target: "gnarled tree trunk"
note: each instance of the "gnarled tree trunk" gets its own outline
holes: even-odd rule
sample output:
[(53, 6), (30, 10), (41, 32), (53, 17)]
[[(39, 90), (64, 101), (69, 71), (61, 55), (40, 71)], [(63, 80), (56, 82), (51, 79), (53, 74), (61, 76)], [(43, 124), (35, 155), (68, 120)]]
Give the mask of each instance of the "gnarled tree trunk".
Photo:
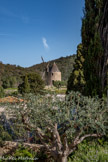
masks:
[(54, 161), (57, 162), (67, 162), (67, 156), (60, 156)]

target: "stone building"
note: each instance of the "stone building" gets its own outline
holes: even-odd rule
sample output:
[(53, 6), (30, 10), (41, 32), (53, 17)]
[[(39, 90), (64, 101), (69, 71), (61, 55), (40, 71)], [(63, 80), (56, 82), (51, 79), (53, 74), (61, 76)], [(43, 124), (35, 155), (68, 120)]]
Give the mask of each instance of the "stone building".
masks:
[(52, 86), (53, 85), (53, 81), (61, 81), (61, 73), (57, 66), (55, 62), (54, 62), (52, 66), (51, 66), (48, 64), (45, 70), (45, 77), (46, 85)]

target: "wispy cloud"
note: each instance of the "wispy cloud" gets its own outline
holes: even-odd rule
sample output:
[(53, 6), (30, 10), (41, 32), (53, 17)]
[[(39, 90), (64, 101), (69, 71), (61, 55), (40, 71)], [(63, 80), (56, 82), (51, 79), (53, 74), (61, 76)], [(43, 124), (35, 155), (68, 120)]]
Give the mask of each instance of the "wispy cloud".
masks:
[(29, 23), (29, 17), (27, 16), (15, 14), (15, 13), (11, 11), (6, 8), (2, 7), (0, 7), (0, 12), (3, 16), (4, 15), (8, 17), (15, 18), (20, 20), (24, 23)]
[(48, 46), (47, 41), (45, 37), (43, 37), (42, 40), (43, 44), (45, 49), (49, 49), (49, 44)]

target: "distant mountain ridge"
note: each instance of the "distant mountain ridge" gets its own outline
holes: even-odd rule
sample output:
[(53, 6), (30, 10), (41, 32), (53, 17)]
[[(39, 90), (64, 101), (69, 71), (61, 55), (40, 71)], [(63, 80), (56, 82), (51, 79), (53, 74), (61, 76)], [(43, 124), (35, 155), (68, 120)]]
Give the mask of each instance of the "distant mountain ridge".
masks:
[(69, 76), (72, 71), (74, 62), (76, 55), (74, 54), (75, 55), (66, 56), (68, 57), (63, 57), (53, 60), (51, 60), (51, 61), (38, 64), (34, 65), (30, 67), (26, 68), (19, 66), (7, 64), (2, 64), (4, 63), (0, 62), (0, 86), (2, 86), (2, 84), (6, 82), (7, 85), (9, 81), (10, 80), (14, 80), (14, 83), (16, 79), (17, 85), (22, 81), (21, 76), (27, 74), (25, 73), (35, 72), (39, 73), (41, 76), (42, 74), (45, 69), (47, 64), (50, 63), (51, 65), (55, 62), (57, 65), (62, 74), (62, 79), (63, 81), (67, 81)]

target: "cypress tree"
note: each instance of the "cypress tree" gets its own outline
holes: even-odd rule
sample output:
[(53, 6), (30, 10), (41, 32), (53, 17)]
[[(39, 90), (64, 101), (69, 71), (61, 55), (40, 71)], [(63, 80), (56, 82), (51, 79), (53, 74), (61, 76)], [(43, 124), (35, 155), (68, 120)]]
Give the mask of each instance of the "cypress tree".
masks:
[(99, 27), (100, 20), (102, 16), (102, 14), (103, 0), (85, 0), (85, 4), (84, 17), (82, 20), (82, 36), (83, 52), (83, 56), (85, 60), (83, 65), (84, 71), (84, 75), (86, 82), (84, 92), (85, 95), (90, 95), (92, 96), (97, 95), (102, 96), (103, 91), (102, 93), (101, 78), (101, 72), (102, 66), (101, 61), (104, 54), (100, 37), (100, 34), (98, 29)]
[(83, 71), (83, 66), (84, 58), (82, 54), (82, 50), (83, 48), (82, 44), (79, 44), (77, 47), (77, 56), (75, 60), (75, 63), (73, 68), (74, 68), (68, 80), (67, 87), (67, 93), (72, 90), (77, 91), (83, 92), (84, 87), (85, 83), (85, 81)]
[(24, 79), (24, 93), (29, 93), (30, 91), (30, 83), (29, 85), (27, 74)]
[(0, 98), (4, 97), (5, 95), (5, 93), (3, 87), (0, 86)]

